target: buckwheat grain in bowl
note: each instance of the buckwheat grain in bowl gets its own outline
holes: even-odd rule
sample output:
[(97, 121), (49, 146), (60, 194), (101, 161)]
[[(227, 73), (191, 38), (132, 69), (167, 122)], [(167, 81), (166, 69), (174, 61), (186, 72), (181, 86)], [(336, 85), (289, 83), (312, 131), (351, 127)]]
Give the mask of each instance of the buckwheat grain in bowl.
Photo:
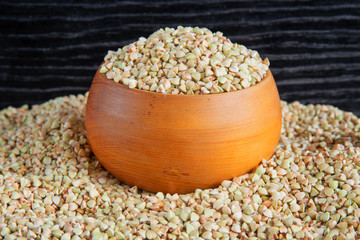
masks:
[(221, 181), (246, 173), (258, 165), (262, 158), (270, 159), (279, 140), (281, 128), (281, 109), (279, 96), (275, 81), (267, 65), (268, 61), (262, 61), (257, 52), (248, 50), (243, 46), (233, 44), (220, 33), (213, 33), (207, 29), (178, 27), (177, 29), (161, 29), (153, 34), (148, 39), (142, 38), (137, 42), (107, 55), (95, 75), (89, 91), (85, 116), (87, 135), (94, 153), (105, 168), (124, 183), (152, 192), (186, 193), (219, 185)]
[(147, 38), (142, 37), (137, 41), (115, 51), (109, 51), (105, 57), (100, 72), (106, 74), (107, 78), (112, 79), (116, 82), (126, 85), (130, 88), (136, 88), (153, 92), (194, 95), (216, 93), (229, 92), (247, 88), (258, 83), (264, 78), (269, 67), (269, 62), (267, 58), (262, 60), (257, 51), (251, 50), (242, 45), (233, 43), (220, 32), (213, 33), (208, 28), (190, 27), (184, 27), (180, 26), (175, 29), (171, 28), (160, 29), (152, 34)]

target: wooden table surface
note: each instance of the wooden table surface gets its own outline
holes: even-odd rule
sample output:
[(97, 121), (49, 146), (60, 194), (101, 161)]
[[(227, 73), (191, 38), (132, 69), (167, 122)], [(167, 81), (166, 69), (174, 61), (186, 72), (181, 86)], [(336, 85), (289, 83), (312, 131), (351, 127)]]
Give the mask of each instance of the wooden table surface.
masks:
[(282, 99), (288, 101), (298, 100), (303, 103), (317, 103), (334, 105), (345, 110), (351, 111), (360, 116), (360, 1), (297, 1), (293, 0), (279, 1), (253, 1), (235, 0), (219, 1), (215, 0), (201, 1), (186, 0), (178, 1), (59, 1), (14, 1), (6, 0), (0, 2), (0, 107), (40, 103), (57, 96), (87, 92), (98, 66), (109, 48), (114, 50), (136, 40), (141, 36), (147, 36), (161, 27), (192, 26), (207, 27), (214, 31), (221, 31), (233, 41), (259, 51), (260, 55), (270, 59), (272, 71)]

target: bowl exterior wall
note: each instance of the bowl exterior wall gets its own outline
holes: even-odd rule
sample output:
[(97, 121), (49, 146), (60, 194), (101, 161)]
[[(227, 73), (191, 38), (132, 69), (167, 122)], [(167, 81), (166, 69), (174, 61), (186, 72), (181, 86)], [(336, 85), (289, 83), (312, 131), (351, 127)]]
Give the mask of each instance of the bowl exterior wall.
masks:
[(279, 140), (281, 128), (281, 112), (280, 101), (275, 82), (269, 70), (266, 79), (251, 88), (229, 93), (192, 96), (175, 95), (163, 94), (131, 89), (107, 79), (105, 75), (96, 72), (89, 94), (86, 109), (86, 128), (90, 144), (97, 158), (108, 171), (122, 181), (130, 185), (135, 185), (144, 190), (155, 192), (159, 191), (171, 193), (185, 193), (193, 191), (198, 188), (202, 189), (216, 186), (224, 180), (233, 178), (249, 171), (258, 165), (261, 160), (270, 158)]

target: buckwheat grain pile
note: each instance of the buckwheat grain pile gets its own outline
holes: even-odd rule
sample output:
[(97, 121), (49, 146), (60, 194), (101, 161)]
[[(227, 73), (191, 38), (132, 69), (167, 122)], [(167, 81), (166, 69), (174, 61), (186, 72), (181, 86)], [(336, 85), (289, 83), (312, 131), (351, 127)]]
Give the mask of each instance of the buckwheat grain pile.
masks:
[(360, 179), (359, 175), (360, 161), (359, 119), (351, 113), (345, 112), (331, 106), (319, 105), (303, 105), (297, 102), (289, 104), (282, 102), (283, 118), (283, 127), (281, 139), (272, 158), (268, 161), (264, 161), (251, 173), (225, 181), (217, 188), (197, 191), (185, 195), (142, 192), (136, 188), (122, 184), (103, 169), (92, 153), (85, 133), (84, 116), (86, 97), (81, 95), (58, 98), (37, 106), (5, 109), (0, 112), (0, 239), (59, 239), (63, 240), (90, 239), (290, 239), (358, 239), (360, 235)]
[(106, 77), (131, 88), (136, 88), (153, 92), (194, 95), (216, 93), (229, 92), (250, 87), (261, 81), (265, 77), (270, 64), (268, 59), (262, 60), (257, 52), (237, 43), (233, 43), (220, 32), (213, 33), (208, 28), (190, 27), (184, 27), (180, 26), (175, 29), (171, 28), (160, 29), (152, 34), (147, 38), (142, 37), (137, 41), (115, 51), (108, 51), (99, 73), (106, 73)]

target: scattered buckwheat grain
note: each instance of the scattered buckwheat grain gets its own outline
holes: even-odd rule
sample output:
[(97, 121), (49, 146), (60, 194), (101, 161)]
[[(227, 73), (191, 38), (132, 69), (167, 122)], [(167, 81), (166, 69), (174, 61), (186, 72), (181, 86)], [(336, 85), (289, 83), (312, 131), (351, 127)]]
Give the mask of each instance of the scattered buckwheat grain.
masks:
[(354, 115), (331, 106), (319, 105), (303, 105), (297, 102), (290, 104), (282, 102), (283, 124), (281, 139), (274, 154), (269, 161), (264, 161), (251, 173), (225, 181), (217, 188), (196, 191), (185, 195), (146, 192), (123, 184), (109, 174), (94, 157), (85, 134), (84, 113), (86, 97), (80, 95), (60, 98), (33, 107), (9, 108), (0, 111), (0, 238), (10, 239), (206, 239), (358, 239), (360, 235), (360, 179), (359, 175), (360, 161), (359, 119)]
[(209, 29), (196, 27), (179, 27), (177, 29), (171, 28), (160, 29), (147, 38), (141, 37), (138, 41), (117, 50), (108, 52), (100, 69), (100, 73), (106, 74), (106, 77), (131, 88), (163, 93), (197, 95), (215, 93), (229, 92), (250, 87), (261, 81), (265, 76), (270, 64), (268, 59), (262, 60), (257, 51), (251, 50), (242, 45), (233, 43), (220, 32), (212, 33)]

